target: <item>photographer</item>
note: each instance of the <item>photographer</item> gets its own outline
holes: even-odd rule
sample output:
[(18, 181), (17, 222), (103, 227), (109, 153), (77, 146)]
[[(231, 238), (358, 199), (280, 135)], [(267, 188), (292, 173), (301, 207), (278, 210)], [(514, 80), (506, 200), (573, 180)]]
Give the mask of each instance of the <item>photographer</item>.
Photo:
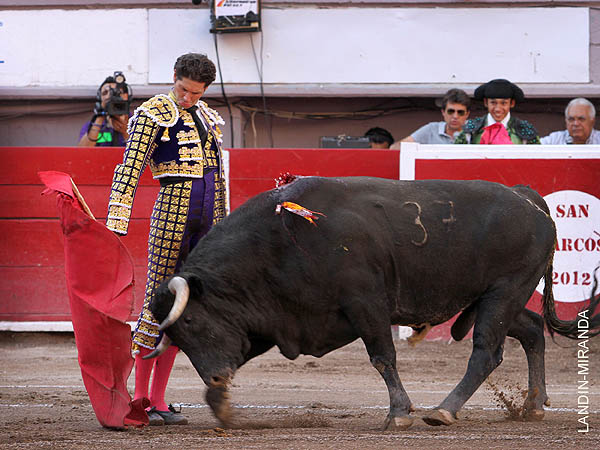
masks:
[(80, 138), (78, 146), (85, 146), (89, 147), (96, 146), (111, 146), (120, 147), (124, 146), (128, 138), (127, 128), (129, 116), (129, 106), (131, 90), (125, 81), (125, 78), (121, 72), (115, 72), (113, 76), (110, 76), (105, 79), (97, 91), (94, 113), (90, 121), (86, 122), (83, 126), (80, 132)]

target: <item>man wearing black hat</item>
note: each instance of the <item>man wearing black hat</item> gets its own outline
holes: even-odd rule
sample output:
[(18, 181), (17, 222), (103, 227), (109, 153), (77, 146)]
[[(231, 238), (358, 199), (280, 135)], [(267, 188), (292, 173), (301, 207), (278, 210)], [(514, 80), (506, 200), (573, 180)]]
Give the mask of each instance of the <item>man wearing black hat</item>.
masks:
[(478, 87), (474, 93), (474, 99), (483, 100), (488, 112), (487, 116), (468, 120), (463, 127), (463, 131), (455, 140), (455, 144), (540, 144), (540, 139), (533, 125), (527, 121), (511, 116), (510, 110), (519, 102), (524, 101), (524, 92), (517, 86), (506, 79), (495, 79)]

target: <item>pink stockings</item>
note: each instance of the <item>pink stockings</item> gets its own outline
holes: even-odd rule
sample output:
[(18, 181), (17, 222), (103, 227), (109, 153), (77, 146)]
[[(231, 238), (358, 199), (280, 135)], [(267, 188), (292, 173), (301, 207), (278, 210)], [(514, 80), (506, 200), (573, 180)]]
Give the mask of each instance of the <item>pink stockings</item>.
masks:
[[(153, 359), (144, 360), (141, 358), (152, 351), (140, 346), (140, 351), (135, 358), (135, 389), (134, 400), (145, 397), (149, 398), (151, 407), (153, 406), (160, 411), (167, 411), (168, 407), (164, 398), (169, 376), (177, 353), (179, 349), (175, 346), (170, 346), (163, 354), (158, 357)], [(154, 367), (154, 373), (151, 390), (149, 394), (150, 375)]]

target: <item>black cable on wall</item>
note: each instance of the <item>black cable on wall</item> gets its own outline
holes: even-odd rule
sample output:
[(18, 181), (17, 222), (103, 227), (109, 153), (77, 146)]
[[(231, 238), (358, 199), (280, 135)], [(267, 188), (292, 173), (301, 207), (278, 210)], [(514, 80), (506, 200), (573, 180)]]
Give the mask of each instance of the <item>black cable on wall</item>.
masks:
[(228, 109), (229, 115), (230, 130), (231, 140), (231, 147), (234, 147), (234, 131), (232, 111), (230, 102), (225, 92), (224, 83), (222, 74), (219, 54), (217, 38), (217, 33), (214, 33), (214, 39), (215, 49), (217, 60), (217, 65), (220, 79), (220, 83), (222, 94)]

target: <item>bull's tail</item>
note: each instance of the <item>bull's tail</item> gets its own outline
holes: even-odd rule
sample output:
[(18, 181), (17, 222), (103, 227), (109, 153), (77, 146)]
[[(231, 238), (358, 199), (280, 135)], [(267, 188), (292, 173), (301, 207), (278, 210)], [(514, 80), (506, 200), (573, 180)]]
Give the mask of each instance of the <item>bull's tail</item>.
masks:
[(600, 301), (600, 293), (597, 293), (598, 287), (598, 281), (596, 275), (598, 268), (594, 270), (593, 277), (594, 280), (588, 307), (579, 312), (578, 317), (574, 320), (567, 321), (559, 319), (556, 313), (553, 292), (553, 254), (548, 263), (544, 278), (545, 285), (542, 302), (544, 319), (551, 336), (555, 332), (566, 337), (576, 340), (583, 330), (578, 327), (578, 320), (583, 318), (587, 319), (585, 331), (586, 337), (591, 337), (600, 334), (600, 314), (593, 315)]

